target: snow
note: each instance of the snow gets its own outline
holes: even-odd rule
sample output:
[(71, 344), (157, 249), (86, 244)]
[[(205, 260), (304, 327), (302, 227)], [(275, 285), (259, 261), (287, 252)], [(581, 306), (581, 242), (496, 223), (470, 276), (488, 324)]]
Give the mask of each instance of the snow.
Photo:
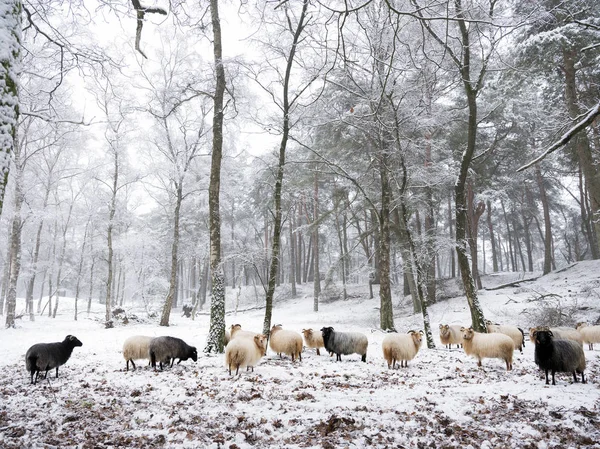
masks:
[[(111, 329), (104, 329), (102, 304), (89, 318), (84, 312), (75, 323), (66, 298), (62, 298), (58, 318), (36, 317), (36, 321), (18, 320), (16, 329), (0, 329), (2, 351), (0, 385), (0, 448), (95, 447), (243, 448), (262, 447), (285, 448), (390, 447), (425, 448), (600, 448), (600, 346), (590, 351), (585, 344), (588, 384), (574, 383), (570, 374), (557, 374), (557, 386), (547, 385), (533, 361), (533, 346), (528, 340), (523, 354), (516, 352), (513, 371), (507, 372), (503, 360), (485, 359), (481, 368), (460, 349), (447, 350), (440, 345), (437, 330), (439, 323), (468, 324), (469, 314), (464, 296), (433, 304), (429, 310), (438, 349), (423, 348), (407, 368), (388, 370), (380, 349), (384, 334), (376, 328), (379, 320), (378, 299), (368, 300), (367, 286), (352, 286), (350, 300), (321, 303), (319, 312), (314, 312), (311, 293), (293, 300), (281, 298), (274, 304), (273, 323), (299, 332), (304, 328), (331, 325), (338, 330), (364, 332), (370, 341), (366, 364), (356, 355), (342, 356), (342, 362), (306, 349), (298, 363), (269, 352), (254, 370), (229, 377), (222, 354), (202, 354), (209, 327), (209, 313), (202, 314), (193, 321), (173, 312), (169, 328), (134, 320)], [(600, 262), (589, 261), (513, 287), (479, 292), (479, 299), (487, 319), (527, 328), (538, 323), (531, 321), (540, 304), (532, 299), (544, 292), (560, 295), (562, 307), (576, 306), (573, 319), (594, 322), (600, 317)], [(121, 350), (125, 338), (135, 335), (174, 335), (199, 348), (199, 358), (156, 373), (141, 360), (136, 370), (126, 372)], [(76, 335), (83, 343), (58, 373), (32, 387), (24, 365), (24, 353), (33, 343), (63, 340), (66, 334)], [(239, 322), (244, 330), (261, 330), (265, 310), (253, 308), (255, 299), (247, 299), (240, 305), (248, 310), (225, 316), (228, 326)], [(411, 313), (409, 300), (394, 298), (395, 322), (400, 332), (422, 327), (422, 317)], [(497, 285), (522, 279), (517, 273), (484, 277), (484, 286)], [(227, 307), (232, 310), (236, 292), (228, 292)], [(313, 286), (305, 285), (300, 291), (311, 292)]]

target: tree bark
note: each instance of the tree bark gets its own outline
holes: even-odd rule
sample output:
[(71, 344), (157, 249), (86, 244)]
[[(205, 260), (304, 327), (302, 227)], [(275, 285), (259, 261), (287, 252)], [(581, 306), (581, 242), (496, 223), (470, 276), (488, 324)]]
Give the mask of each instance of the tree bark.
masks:
[[(574, 149), (583, 173), (590, 201), (592, 220), (593, 226), (595, 233), (595, 247), (592, 247), (592, 256), (595, 260), (600, 257), (600, 251), (597, 246), (600, 241), (600, 170), (592, 154), (589, 140), (586, 133), (582, 132), (575, 137), (575, 142)], [(580, 116), (581, 110), (577, 101), (576, 66), (576, 60), (577, 50), (573, 49), (565, 49), (563, 52), (563, 68), (565, 76), (565, 99), (570, 116), (574, 119)]]
[(498, 258), (496, 245), (496, 241), (493, 228), (491, 206), (491, 202), (488, 198), (486, 206), (487, 210), (487, 222), (488, 230), (490, 238), (490, 242), (492, 254), (492, 262), (493, 272), (496, 273), (498, 272)]
[(171, 256), (171, 270), (169, 282), (169, 289), (163, 308), (161, 316), (160, 326), (169, 326), (169, 320), (171, 311), (176, 294), (177, 284), (178, 258), (180, 216), (181, 205), (183, 198), (182, 184), (181, 182), (177, 185), (176, 192), (176, 201), (173, 216), (173, 238)]
[(213, 133), (211, 166), (209, 190), (209, 221), (210, 243), (210, 266), (212, 282), (211, 312), (209, 332), (205, 349), (206, 353), (215, 352), (222, 353), (224, 349), (225, 329), (225, 283), (221, 253), (221, 241), (220, 192), (221, 170), (223, 143), (224, 97), (226, 82), (222, 53), (222, 41), (218, 0), (210, 0), (210, 9), (213, 33), (213, 49), (216, 78), (213, 115)]
[(313, 292), (314, 296), (313, 307), (313, 311), (318, 312), (319, 308), (319, 297), (321, 292), (319, 258), (320, 254), (319, 247), (319, 195), (318, 172), (315, 168), (314, 179), (314, 203), (313, 238), (315, 243), (314, 246), (314, 270)]
[(6, 48), (2, 50), (0, 62), (0, 214), (2, 213), (11, 161), (11, 154), (16, 150), (18, 119), (19, 121), (19, 79), (21, 68), (21, 41), (22, 19), (22, 2), (18, 0), (1, 0), (0, 5), (0, 22), (2, 27), (0, 31), (1, 39)]
[(543, 274), (545, 275), (551, 272), (552, 266), (552, 238), (549, 206), (541, 170), (540, 165), (536, 163), (535, 167), (536, 179), (540, 192), (540, 196), (543, 210), (544, 220), (544, 257)]
[(15, 195), (14, 208), (12, 222), (10, 257), (10, 274), (7, 299), (6, 328), (15, 328), (15, 321), (17, 286), (20, 271), (21, 249), (21, 231), (22, 227), (21, 212), (22, 205), (24, 200), (24, 196), (22, 187), (23, 177), (22, 169), (18, 165), (18, 156), (15, 152), (15, 164), (16, 168), (15, 179)]
[(381, 207), (379, 215), (379, 226), (380, 230), (379, 247), (379, 276), (380, 286), (379, 290), (380, 302), (380, 328), (385, 331), (395, 331), (391, 290), (390, 271), (390, 246), (391, 242), (390, 235), (390, 218), (391, 188), (388, 171), (389, 161), (385, 151), (383, 151), (380, 157), (379, 167), (381, 184)]

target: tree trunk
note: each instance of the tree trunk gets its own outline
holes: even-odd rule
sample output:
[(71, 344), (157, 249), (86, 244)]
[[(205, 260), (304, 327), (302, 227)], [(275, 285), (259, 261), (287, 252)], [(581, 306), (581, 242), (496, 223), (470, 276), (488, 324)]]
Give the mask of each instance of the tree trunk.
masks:
[(80, 283), (83, 271), (83, 266), (85, 258), (85, 250), (87, 242), (90, 221), (89, 218), (85, 228), (83, 241), (80, 254), (80, 258), (78, 266), (77, 274), (77, 278), (75, 291), (74, 308), (74, 320), (77, 321), (78, 317), (78, 302), (80, 291)]
[[(574, 149), (584, 176), (587, 189), (590, 201), (592, 220), (595, 233), (595, 240), (596, 244), (592, 248), (592, 257), (595, 259), (599, 258), (600, 251), (597, 246), (600, 241), (600, 171), (592, 153), (589, 140), (586, 133), (582, 132), (575, 137), (575, 142)], [(582, 114), (578, 103), (577, 95), (576, 72), (576, 60), (577, 50), (573, 49), (565, 49), (563, 52), (563, 68), (565, 76), (565, 99), (569, 113), (572, 119), (576, 119)]]
[(112, 320), (112, 300), (113, 268), (113, 238), (114, 218), (116, 210), (116, 199), (118, 186), (119, 164), (118, 151), (114, 148), (114, 167), (111, 202), (109, 207), (109, 212), (107, 234), (107, 248), (108, 254), (107, 258), (108, 270), (106, 285), (105, 310), (105, 328), (111, 328), (115, 326)]
[(291, 293), (293, 299), (297, 296), (296, 277), (296, 239), (294, 233), (294, 214), (293, 211), (290, 215), (289, 227), (290, 249), (290, 276), (289, 276), (291, 287)]
[(53, 318), (56, 318), (57, 311), (59, 304), (60, 292), (60, 288), (62, 281), (62, 270), (64, 263), (66, 252), (66, 248), (67, 242), (66, 235), (70, 225), (70, 222), (75, 201), (74, 199), (69, 206), (69, 210), (66, 221), (63, 228), (62, 238), (63, 242), (60, 255), (57, 275), (56, 282), (56, 286), (57, 294), (52, 315)]
[(378, 215), (380, 232), (379, 243), (379, 276), (380, 286), (379, 290), (380, 302), (380, 328), (384, 331), (395, 331), (391, 290), (390, 271), (390, 245), (391, 241), (390, 236), (390, 217), (391, 189), (388, 170), (389, 160), (384, 150), (380, 157), (379, 167), (381, 184), (381, 209)]
[[(452, 212), (452, 196), (450, 192), (448, 195), (448, 215), (449, 231), (449, 235), (450, 239), (455, 239), (454, 231), (453, 226), (454, 218)], [(455, 248), (451, 247), (449, 251), (450, 267), (450, 277), (454, 279), (456, 276), (456, 269)]]
[(211, 312), (209, 332), (205, 349), (206, 353), (215, 352), (222, 353), (224, 349), (225, 331), (225, 282), (221, 256), (221, 244), (220, 189), (223, 142), (224, 96), (226, 84), (222, 53), (222, 40), (219, 13), (218, 0), (210, 0), (210, 9), (213, 32), (213, 49), (216, 79), (213, 113), (213, 132), (211, 166), (209, 190), (209, 221), (210, 243), (210, 266), (212, 282)]
[(176, 196), (176, 202), (174, 211), (173, 234), (173, 238), (171, 256), (171, 271), (169, 283), (169, 289), (163, 308), (160, 322), (160, 326), (169, 326), (169, 319), (175, 296), (177, 287), (178, 254), (180, 213), (183, 196), (182, 186), (181, 182), (177, 185)]
[(319, 255), (320, 257), (319, 244), (319, 191), (317, 169), (315, 169), (314, 178), (314, 211), (313, 228), (314, 250), (314, 270), (313, 292), (314, 296), (313, 307), (313, 311), (318, 312), (319, 308), (319, 298), (321, 290), (320, 278)]
[(0, 22), (3, 29), (2, 45), (7, 47), (2, 52), (2, 56), (0, 60), (0, 214), (2, 213), (11, 161), (11, 154), (16, 150), (17, 140), (17, 131), (19, 116), (19, 79), (21, 68), (21, 56), (22, 2), (18, 0), (3, 0), (0, 9)]
[(487, 222), (488, 230), (490, 238), (490, 242), (492, 254), (492, 260), (493, 272), (496, 273), (498, 272), (498, 258), (496, 245), (496, 241), (493, 228), (491, 208), (491, 202), (488, 198), (487, 203)]
[(481, 279), (478, 268), (478, 227), (480, 218), (485, 210), (485, 203), (480, 201), (475, 207), (474, 200), (474, 194), (471, 183), (469, 181), (467, 188), (467, 193), (468, 215), (469, 220), (468, 233), (469, 237), (468, 239), (471, 256), (471, 267), (474, 280), (478, 290), (482, 289)]
[[(94, 276), (94, 272), (96, 259), (93, 254), (93, 234), (90, 246), (91, 261), (90, 270), (90, 277), (88, 297), (87, 308), (87, 313), (89, 317), (91, 310), (92, 300), (93, 294)], [(142, 292), (143, 294), (143, 289)]]
[[(286, 155), (286, 149), (289, 136), (290, 124), (291, 103), (289, 98), (291, 73), (295, 58), (296, 49), (305, 25), (304, 22), (306, 16), (309, 0), (303, 0), (303, 5), (293, 37), (287, 60), (286, 70), (283, 82), (283, 103), (282, 107), (283, 117), (282, 136), (280, 144), (278, 164), (275, 179), (274, 202), (274, 214), (273, 235), (270, 265), (268, 276), (266, 299), (266, 307), (263, 325), (263, 333), (268, 336), (270, 332), (273, 300), (275, 289), (280, 256), (281, 227), (282, 217), (282, 209), (281, 204), (282, 188)], [(317, 272), (314, 276), (318, 276)]]
[(21, 247), (21, 231), (22, 227), (21, 214), (21, 210), (24, 198), (22, 189), (23, 175), (22, 171), (17, 162), (18, 156), (15, 156), (15, 164), (16, 168), (15, 179), (16, 183), (15, 188), (15, 196), (11, 236), (10, 263), (11, 266), (7, 299), (6, 328), (15, 328), (16, 298), (17, 294), (16, 290), (20, 271)]
[(543, 274), (546, 275), (552, 270), (552, 238), (549, 206), (541, 170), (539, 164), (535, 164), (536, 179), (540, 192), (540, 196), (543, 210), (544, 220), (544, 257)]

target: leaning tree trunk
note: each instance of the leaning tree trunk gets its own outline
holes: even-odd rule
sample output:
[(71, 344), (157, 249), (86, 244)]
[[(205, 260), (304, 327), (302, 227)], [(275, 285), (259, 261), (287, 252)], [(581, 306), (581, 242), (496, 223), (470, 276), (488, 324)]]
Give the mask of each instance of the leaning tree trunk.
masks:
[(171, 270), (168, 293), (164, 304), (160, 322), (160, 326), (169, 326), (169, 319), (175, 296), (177, 285), (178, 255), (179, 237), (180, 210), (183, 197), (182, 186), (181, 182), (177, 185), (176, 198), (176, 202), (174, 211), (173, 238), (171, 256)]
[(212, 281), (211, 315), (207, 343), (204, 349), (205, 353), (216, 352), (222, 353), (224, 349), (225, 331), (225, 279), (221, 257), (220, 200), (220, 184), (223, 141), (224, 95), (226, 84), (222, 55), (222, 40), (218, 4), (218, 0), (210, 0), (210, 8), (213, 33), (213, 48), (216, 78), (213, 115), (213, 134), (211, 168), (209, 190), (209, 221), (210, 243), (210, 265)]
[[(270, 264), (268, 274), (266, 298), (266, 307), (263, 325), (263, 333), (268, 336), (270, 332), (273, 301), (276, 284), (276, 278), (279, 266), (281, 233), (282, 213), (281, 201), (283, 180), (286, 155), (286, 149), (289, 136), (290, 126), (290, 114), (292, 105), (289, 97), (291, 72), (295, 57), (296, 49), (305, 25), (304, 22), (306, 16), (308, 5), (308, 0), (304, 0), (302, 9), (287, 58), (287, 62), (283, 86), (283, 103), (282, 107), (283, 117), (282, 137), (280, 143), (278, 165), (275, 178), (274, 201), (274, 214), (273, 235)], [(318, 272), (313, 274), (318, 277)]]

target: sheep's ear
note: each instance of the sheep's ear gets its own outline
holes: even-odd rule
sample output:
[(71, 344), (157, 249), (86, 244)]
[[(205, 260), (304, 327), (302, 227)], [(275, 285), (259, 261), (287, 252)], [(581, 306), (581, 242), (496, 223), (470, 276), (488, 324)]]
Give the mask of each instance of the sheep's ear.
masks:
[(548, 331), (548, 335), (553, 337), (553, 335), (552, 331), (548, 330), (547, 333)]
[(439, 326), (440, 330), (441, 329), (444, 327), (441, 323)]
[(424, 331), (423, 330), (419, 330), (419, 333), (422, 335), (424, 335)]
[(465, 327), (461, 327), (460, 331), (463, 332), (467, 329)]

